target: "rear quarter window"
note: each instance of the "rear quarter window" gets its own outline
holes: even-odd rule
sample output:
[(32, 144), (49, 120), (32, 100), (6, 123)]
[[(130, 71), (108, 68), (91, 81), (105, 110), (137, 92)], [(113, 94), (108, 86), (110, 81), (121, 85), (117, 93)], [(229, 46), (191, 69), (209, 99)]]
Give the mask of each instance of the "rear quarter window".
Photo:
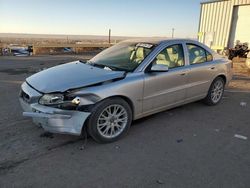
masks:
[(213, 57), (211, 53), (207, 51), (206, 50), (207, 62), (213, 61)]

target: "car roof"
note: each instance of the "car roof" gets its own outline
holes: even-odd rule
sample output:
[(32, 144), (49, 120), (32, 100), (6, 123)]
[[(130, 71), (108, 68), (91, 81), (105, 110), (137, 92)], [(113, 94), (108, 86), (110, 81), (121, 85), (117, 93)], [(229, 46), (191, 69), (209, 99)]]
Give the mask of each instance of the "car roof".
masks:
[(196, 44), (194, 45), (198, 45), (203, 48), (209, 52), (214, 55), (216, 54), (215, 51), (214, 51), (207, 46), (199, 42), (198, 40), (185, 38), (163, 38), (165, 39), (161, 38), (160, 39), (158, 38), (140, 38), (136, 39), (132, 39), (123, 41), (124, 42), (129, 42), (133, 43), (131, 42), (140, 43), (149, 43), (151, 44), (160, 45), (171, 42), (182, 43), (182, 42)]
[(144, 43), (159, 44), (168, 42), (172, 41), (185, 42), (198, 42), (197, 40), (184, 38), (138, 38), (136, 39), (131, 39), (123, 41), (124, 42), (133, 42)]

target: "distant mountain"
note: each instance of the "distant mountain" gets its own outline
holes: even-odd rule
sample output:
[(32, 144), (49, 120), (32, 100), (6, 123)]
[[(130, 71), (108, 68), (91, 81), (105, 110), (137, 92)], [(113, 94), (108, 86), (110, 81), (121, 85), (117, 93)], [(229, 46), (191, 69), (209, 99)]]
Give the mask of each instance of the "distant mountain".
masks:
[[(63, 39), (80, 40), (91, 40), (95, 39), (100, 40), (105, 40), (109, 37), (108, 36), (92, 35), (68, 35), (46, 34), (35, 34), (11, 33), (0, 33), (0, 38), (24, 38), (22, 39), (28, 38), (32, 38), (36, 39), (40, 38), (49, 39)], [(113, 40), (122, 40), (130, 38), (134, 38), (135, 37), (117, 36), (111, 36)]]
[[(10, 38), (31, 39), (61, 39), (80, 40), (107, 40), (108, 38), (108, 36), (94, 35), (70, 35), (52, 34), (34, 34), (16, 33), (0, 33), (0, 38)], [(137, 37), (119, 36), (111, 36), (112, 40), (121, 40), (137, 38), (155, 38), (164, 39), (164, 37)]]

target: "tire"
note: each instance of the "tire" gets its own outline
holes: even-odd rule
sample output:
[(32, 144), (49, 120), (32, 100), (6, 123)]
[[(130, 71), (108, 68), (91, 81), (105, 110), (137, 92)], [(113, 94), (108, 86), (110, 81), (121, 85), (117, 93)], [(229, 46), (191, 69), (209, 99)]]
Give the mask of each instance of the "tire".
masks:
[(224, 93), (225, 83), (224, 79), (220, 77), (217, 77), (212, 83), (209, 89), (208, 93), (206, 97), (206, 98), (202, 101), (206, 104), (210, 106), (212, 106), (216, 105), (220, 103)]
[(108, 143), (116, 141), (126, 134), (128, 131), (130, 127), (132, 120), (132, 111), (128, 103), (124, 100), (120, 98), (110, 98), (100, 102), (95, 105), (89, 118), (87, 124), (87, 130), (90, 136), (96, 141), (100, 143)]

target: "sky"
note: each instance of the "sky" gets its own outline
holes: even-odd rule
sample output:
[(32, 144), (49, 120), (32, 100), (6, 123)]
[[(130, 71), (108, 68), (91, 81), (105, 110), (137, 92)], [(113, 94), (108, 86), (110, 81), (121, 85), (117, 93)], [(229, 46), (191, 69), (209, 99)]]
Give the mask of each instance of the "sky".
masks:
[(0, 0), (0, 33), (21, 33), (44, 34), (88, 35), (107, 35), (109, 27), (112, 31), (112, 35), (119, 36), (152, 37), (170, 37), (174, 27), (175, 31), (175, 37), (196, 37), (197, 35), (200, 11), (200, 2), (203, 0)]

